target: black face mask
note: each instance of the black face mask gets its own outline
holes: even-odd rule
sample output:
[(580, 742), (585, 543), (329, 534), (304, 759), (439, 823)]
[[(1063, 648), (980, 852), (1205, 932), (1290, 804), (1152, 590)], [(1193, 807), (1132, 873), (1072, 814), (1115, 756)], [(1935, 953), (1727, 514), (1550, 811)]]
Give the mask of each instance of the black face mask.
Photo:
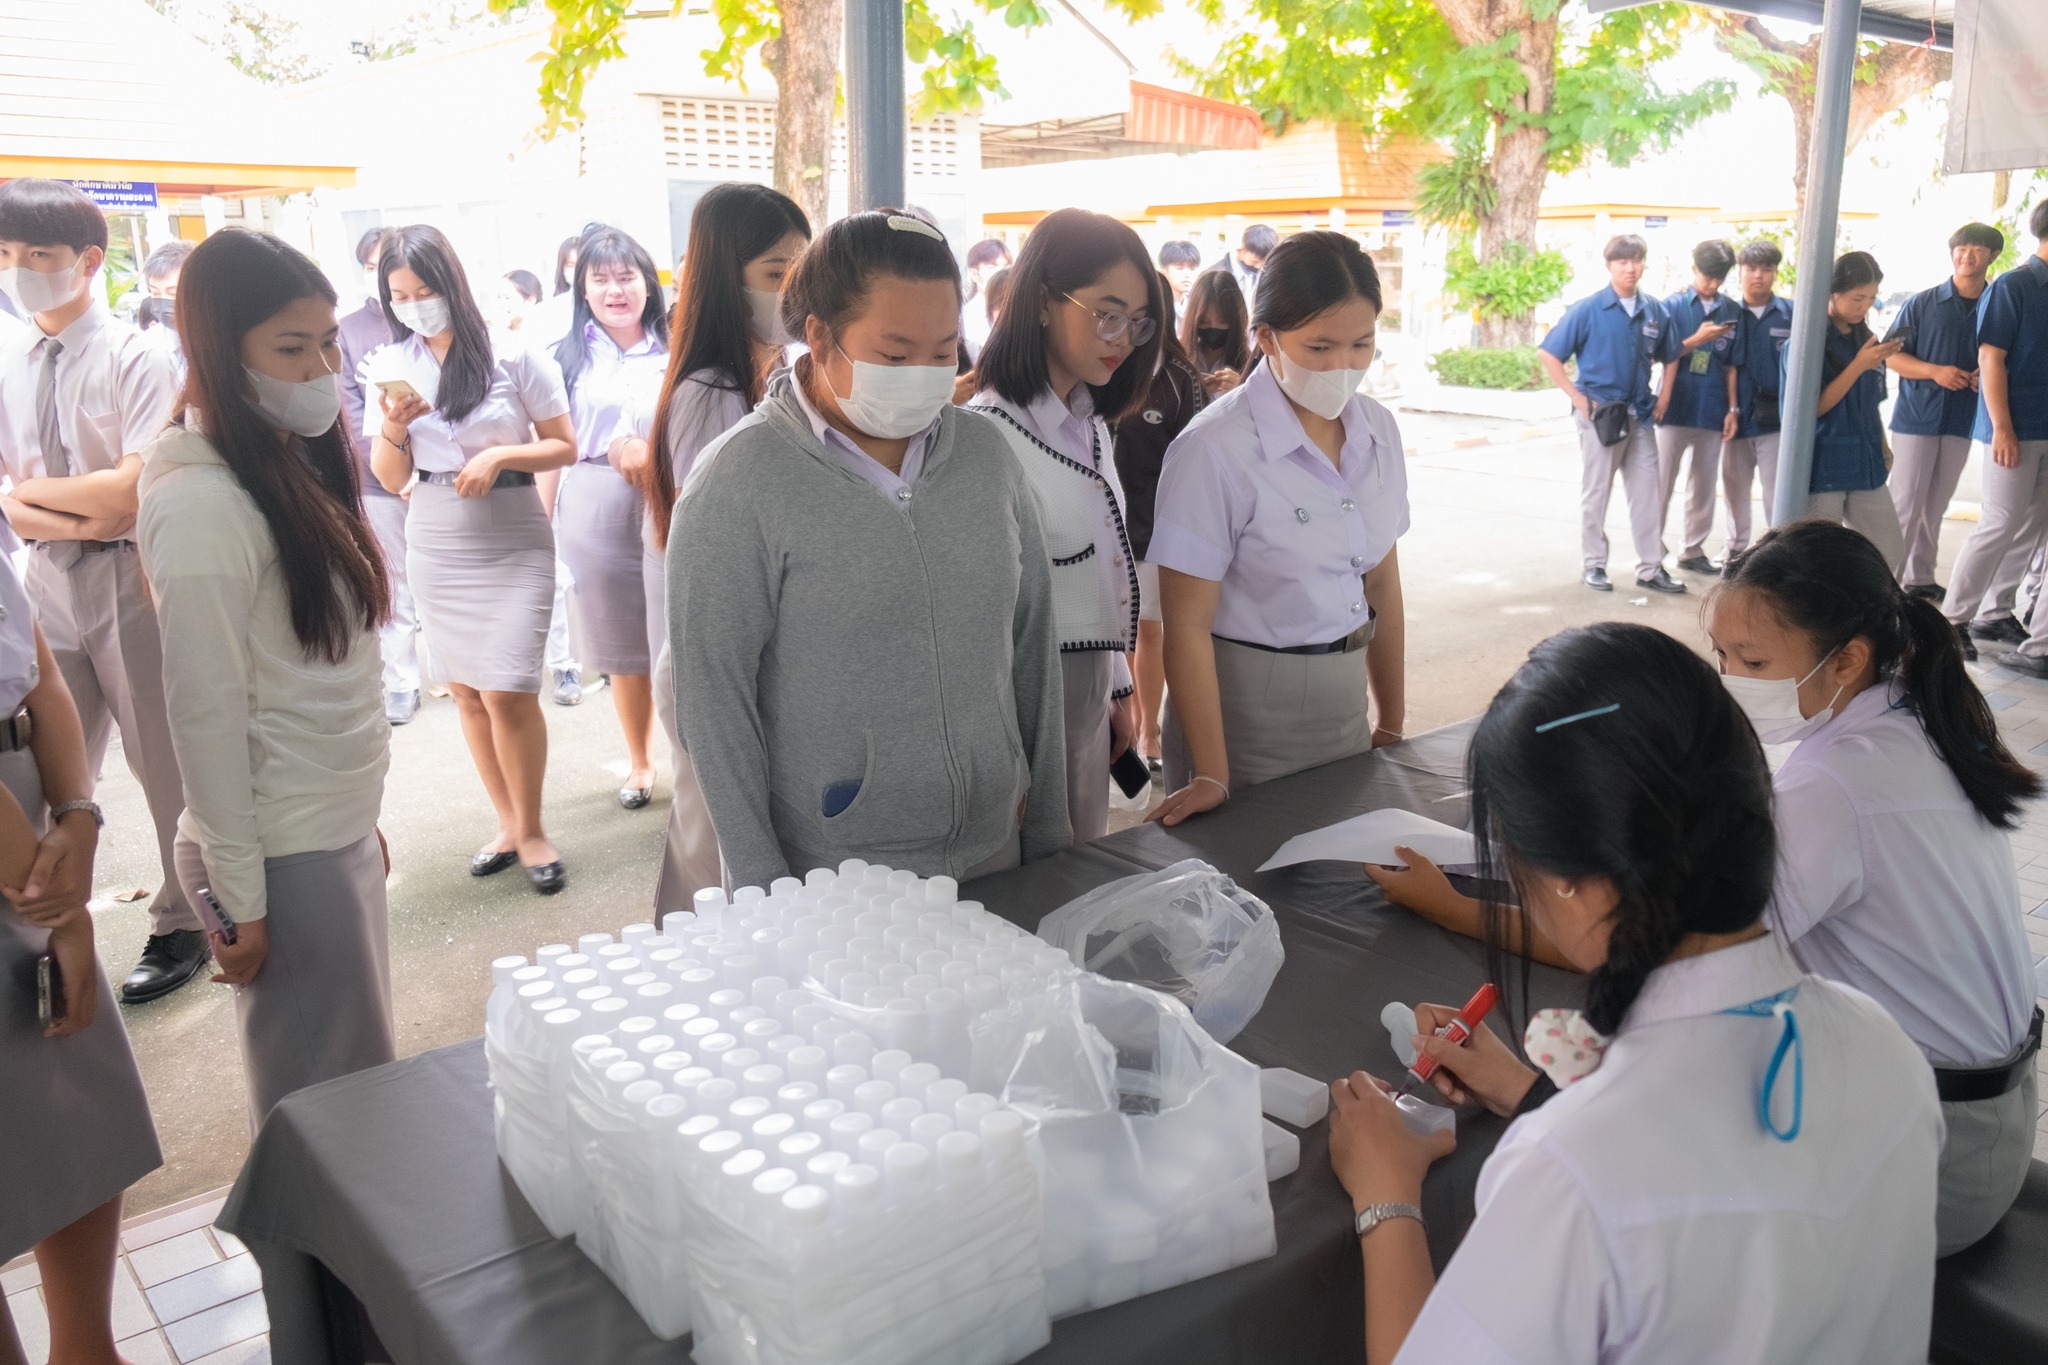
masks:
[(1228, 344), (1230, 336), (1230, 328), (1197, 328), (1195, 334), (1197, 342), (1202, 348), (1213, 351), (1223, 351)]

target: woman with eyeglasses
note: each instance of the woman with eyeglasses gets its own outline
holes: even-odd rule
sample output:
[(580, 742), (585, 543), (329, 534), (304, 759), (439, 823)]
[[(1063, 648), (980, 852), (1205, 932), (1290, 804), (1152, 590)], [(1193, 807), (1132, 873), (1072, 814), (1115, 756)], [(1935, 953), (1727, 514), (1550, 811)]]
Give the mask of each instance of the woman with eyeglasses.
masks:
[(1070, 208), (1052, 213), (1033, 229), (1011, 274), (1011, 298), (992, 329), (977, 371), (983, 389), (968, 406), (997, 422), (1037, 496), (1051, 564), (1064, 686), (1068, 812), (1077, 843), (1107, 833), (1110, 767), (1137, 739), (1138, 715), (1127, 654), (1135, 647), (1140, 606), (1138, 570), (1125, 525), (1123, 496), (1112, 452), (1111, 425), (1142, 405), (1159, 364), (1163, 289), (1142, 242), (1129, 227), (1102, 214)]
[(1253, 320), (1259, 354), (1249, 379), (1206, 407), (1168, 449), (1156, 497), (1148, 560), (1160, 567), (1168, 693), (1163, 731), (1167, 799), (1151, 816), (1171, 824), (1222, 804), (1232, 791), (1400, 740), (1404, 722), (1404, 610), (1395, 543), (1409, 525), (1402, 441), (1391, 412), (1358, 390), (1373, 356), (1382, 295), (1374, 265), (1355, 241), (1336, 232), (1301, 232), (1273, 250), (1262, 273)]

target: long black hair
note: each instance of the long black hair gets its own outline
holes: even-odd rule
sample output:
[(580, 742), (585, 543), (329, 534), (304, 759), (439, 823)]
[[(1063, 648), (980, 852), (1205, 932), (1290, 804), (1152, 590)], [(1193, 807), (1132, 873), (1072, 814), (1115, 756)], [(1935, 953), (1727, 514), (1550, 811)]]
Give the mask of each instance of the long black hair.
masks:
[[(1321, 314), (1358, 297), (1372, 304), (1376, 317), (1383, 309), (1382, 289), (1374, 263), (1355, 240), (1339, 232), (1316, 230), (1299, 233), (1276, 246), (1268, 256), (1259, 278), (1251, 320), (1253, 329), (1264, 326), (1279, 334), (1301, 328)], [(1253, 357), (1254, 368), (1264, 357), (1263, 351)]]
[(572, 284), (570, 262), (578, 246), (581, 234), (566, 237), (558, 244), (557, 255), (552, 280), (552, 295), (559, 295), (568, 291)]
[(1201, 353), (1196, 333), (1201, 329), (1204, 314), (1213, 308), (1223, 316), (1228, 338), (1222, 352), (1224, 366), (1243, 376), (1251, 362), (1249, 313), (1241, 288), (1234, 276), (1225, 271), (1205, 271), (1198, 274), (1192, 286), (1181, 318), (1180, 339), (1182, 347), (1199, 370), (1201, 366)]
[[(1470, 744), (1467, 772), (1478, 857), (1489, 876), (1510, 883), (1525, 906), (1535, 877), (1606, 878), (1618, 891), (1606, 959), (1586, 980), (1586, 1019), (1601, 1033), (1614, 1033), (1651, 972), (1665, 962), (1688, 934), (1730, 934), (1757, 923), (1771, 895), (1776, 857), (1770, 778), (1755, 731), (1701, 656), (1660, 631), (1632, 624), (1605, 623), (1563, 632), (1540, 644), (1489, 705)], [(1526, 912), (1488, 899), (1484, 905), (1489, 974), (1504, 981), (1509, 944), (1530, 941)], [(1527, 957), (1522, 958), (1523, 1000), (1527, 999)], [(1510, 934), (1509, 915), (1521, 917)]]
[(763, 382), (756, 370), (750, 308), (744, 286), (744, 268), (794, 231), (809, 240), (812, 228), (804, 212), (792, 199), (764, 185), (726, 182), (707, 191), (694, 207), (668, 334), (669, 358), (649, 438), (654, 455), (647, 497), (658, 544), (664, 547), (678, 491), (668, 456), (668, 431), (675, 392), (691, 375), (708, 370), (714, 384), (744, 394), (750, 408), (762, 399)]
[(669, 322), (657, 268), (648, 252), (627, 233), (607, 226), (594, 226), (578, 242), (572, 317), (567, 334), (557, 342), (553, 353), (562, 370), (567, 394), (573, 402), (577, 382), (590, 363), (586, 328), (595, 318), (587, 296), (590, 273), (600, 266), (629, 266), (639, 274), (646, 290), (639, 322), (665, 348), (669, 337)]
[(1745, 591), (1784, 625), (1805, 635), (1818, 656), (1830, 654), (1857, 637), (1867, 641), (1880, 685), (1895, 679), (1934, 747), (1982, 818), (2003, 829), (2017, 828), (2022, 804), (2042, 792), (2041, 779), (2006, 747), (1987, 702), (1967, 672), (1955, 630), (1932, 603), (1903, 592), (1879, 550), (1857, 531), (1826, 521), (1801, 521), (1768, 532), (1752, 548), (1732, 558), (1712, 596)]
[(337, 293), (317, 265), (286, 242), (270, 234), (229, 227), (204, 240), (184, 264), (176, 309), (189, 373), (173, 419), (185, 423), (194, 409), (204, 414), (205, 436), (262, 515), (270, 531), (289, 598), (292, 627), (306, 656), (340, 663), (361, 632), (377, 628), (389, 615), (389, 584), (383, 557), (362, 513), (358, 471), (345, 420), (313, 438), (281, 437), (251, 403), (242, 357), (242, 341), (250, 331), (299, 299), (317, 297), (334, 306)]
[(1112, 424), (1142, 404), (1158, 366), (1164, 315), (1159, 277), (1141, 240), (1128, 225), (1100, 213), (1072, 208), (1054, 211), (1033, 228), (1011, 270), (1011, 300), (994, 323), (976, 368), (981, 383), (1011, 403), (1027, 405), (1050, 387), (1045, 329), (1039, 309), (1064, 302), (1064, 296), (1094, 284), (1121, 261), (1131, 263), (1145, 284), (1146, 305), (1155, 324), (1154, 333), (1114, 370), (1107, 384), (1089, 386), (1096, 412)]
[(407, 268), (449, 305), (453, 338), (441, 370), (434, 408), (451, 423), (461, 421), (481, 403), (489, 389), (494, 360), (488, 327), (477, 304), (458, 255), (440, 230), (426, 224), (389, 229), (378, 258), (378, 291), (392, 336), (401, 342), (412, 334), (392, 310), (389, 276), (394, 269)]

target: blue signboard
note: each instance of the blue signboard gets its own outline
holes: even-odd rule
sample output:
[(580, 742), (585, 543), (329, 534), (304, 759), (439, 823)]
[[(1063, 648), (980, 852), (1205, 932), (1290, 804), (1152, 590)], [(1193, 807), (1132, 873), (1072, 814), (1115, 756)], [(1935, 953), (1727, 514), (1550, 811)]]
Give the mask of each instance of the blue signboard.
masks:
[(152, 182), (74, 180), (69, 182), (100, 207), (107, 210), (132, 212), (152, 210), (158, 207), (157, 185)]
[(1644, 219), (1645, 228), (1660, 228), (1669, 225), (1669, 217), (1665, 215), (1646, 215)]
[(1381, 226), (1386, 227), (1395, 227), (1412, 226), (1415, 220), (1413, 212), (1404, 210), (1382, 210), (1381, 215)]

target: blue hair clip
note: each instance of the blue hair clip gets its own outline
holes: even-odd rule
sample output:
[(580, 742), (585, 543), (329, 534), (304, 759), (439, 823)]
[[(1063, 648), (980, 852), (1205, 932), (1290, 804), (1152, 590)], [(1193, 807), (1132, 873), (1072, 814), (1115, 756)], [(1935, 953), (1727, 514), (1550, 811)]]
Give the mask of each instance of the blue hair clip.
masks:
[(1540, 724), (1535, 727), (1535, 733), (1543, 734), (1577, 722), (1617, 712), (1621, 709), (1619, 702), (1606, 705), (1572, 714)]

